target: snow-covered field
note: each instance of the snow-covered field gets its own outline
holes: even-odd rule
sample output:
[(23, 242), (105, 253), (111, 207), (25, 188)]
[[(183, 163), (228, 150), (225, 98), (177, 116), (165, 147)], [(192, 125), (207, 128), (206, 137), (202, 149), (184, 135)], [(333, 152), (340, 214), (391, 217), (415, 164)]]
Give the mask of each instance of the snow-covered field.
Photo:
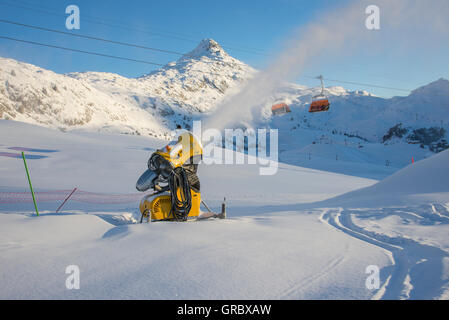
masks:
[[(215, 299), (351, 299), (448, 298), (449, 292), (449, 150), (406, 167), (379, 183), (366, 176), (389, 176), (391, 168), (348, 156), (344, 174), (314, 169), (309, 167), (280, 163), (278, 173), (272, 176), (260, 176), (257, 165), (202, 165), (199, 170), (203, 199), (217, 211), (223, 198), (227, 197), (228, 219), (183, 223), (136, 223), (138, 199), (134, 186), (137, 178), (146, 167), (146, 161), (154, 149), (163, 146), (166, 142), (146, 137), (79, 132), (62, 132), (13, 121), (0, 120), (0, 298), (7, 299)], [(38, 149), (26, 152), (32, 181), (37, 194), (40, 217), (35, 217), (33, 203), (2, 203), (8, 192), (27, 192), (27, 181), (18, 147)], [(48, 197), (62, 190), (69, 191), (75, 187), (104, 200), (119, 194), (128, 196), (130, 202), (112, 203), (69, 201), (59, 215), (54, 212), (61, 202)], [(80, 290), (66, 289), (66, 267), (75, 264), (80, 268)], [(377, 266), (380, 270), (380, 289), (367, 289), (367, 266)], [(323, 164), (331, 159), (323, 156), (320, 160)]]

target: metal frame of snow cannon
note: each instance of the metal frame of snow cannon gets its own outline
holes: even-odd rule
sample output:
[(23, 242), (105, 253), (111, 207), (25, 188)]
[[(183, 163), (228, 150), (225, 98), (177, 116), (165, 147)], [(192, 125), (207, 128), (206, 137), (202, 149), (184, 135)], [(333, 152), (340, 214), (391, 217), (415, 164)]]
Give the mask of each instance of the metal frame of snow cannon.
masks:
[(198, 216), (197, 220), (204, 220), (212, 218), (225, 219), (226, 219), (226, 198), (224, 198), (224, 200), (222, 204), (222, 208), (221, 213), (216, 213), (210, 210), (210, 209), (204, 201), (203, 199), (202, 202), (202, 203), (208, 211), (209, 212), (203, 213), (199, 216)]
[[(213, 212), (205, 202), (204, 200), (200, 200), (203, 205), (207, 210), (208, 211), (201, 214), (195, 219), (187, 220), (190, 221), (198, 221), (207, 220), (212, 218), (219, 219), (226, 219), (227, 216), (226, 211), (226, 198), (224, 198), (224, 200), (222, 204), (221, 212), (219, 213)], [(143, 223), (143, 220), (145, 216), (147, 219), (147, 223), (152, 222), (150, 212), (148, 210), (143, 212), (142, 211), (141, 216), (140, 223)], [(163, 192), (155, 192), (155, 193), (148, 195), (151, 196), (157, 196), (155, 195), (160, 194)], [(154, 220), (154, 222), (157, 221), (161, 221), (159, 220)]]

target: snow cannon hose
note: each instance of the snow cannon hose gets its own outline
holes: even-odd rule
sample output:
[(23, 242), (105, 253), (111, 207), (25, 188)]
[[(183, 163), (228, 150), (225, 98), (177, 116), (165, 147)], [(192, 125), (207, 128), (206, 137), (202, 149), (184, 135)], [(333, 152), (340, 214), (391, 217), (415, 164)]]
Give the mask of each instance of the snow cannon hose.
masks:
[(182, 167), (177, 167), (172, 171), (168, 180), (171, 196), (171, 206), (170, 215), (174, 217), (178, 221), (186, 221), (192, 206), (191, 188), (189, 181), (187, 177), (186, 170)]

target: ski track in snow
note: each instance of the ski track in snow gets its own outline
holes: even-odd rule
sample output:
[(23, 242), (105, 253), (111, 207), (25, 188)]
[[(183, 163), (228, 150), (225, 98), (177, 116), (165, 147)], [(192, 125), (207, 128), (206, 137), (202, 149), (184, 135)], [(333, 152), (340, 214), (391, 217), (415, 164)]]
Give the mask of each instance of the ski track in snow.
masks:
[[(391, 253), (393, 264), (393, 269), (384, 284), (384, 288), (380, 289), (382, 295), (373, 298), (388, 299), (438, 299), (444, 295), (444, 289), (449, 283), (449, 279), (442, 279), (444, 257), (449, 257), (449, 253), (437, 247), (426, 245), (412, 239), (401, 236), (394, 237), (370, 231), (355, 224), (352, 220), (352, 216), (362, 219), (372, 218), (381, 219), (387, 216), (395, 215), (412, 219), (423, 225), (449, 224), (449, 212), (445, 206), (437, 204), (430, 204), (412, 208), (386, 208), (361, 210), (363, 209), (333, 209), (324, 211), (319, 219), (350, 236), (384, 249)], [(391, 272), (385, 268), (380, 272)]]
[[(443, 205), (433, 203), (419, 207), (403, 208), (355, 209), (332, 208), (322, 211), (319, 220), (339, 230), (352, 237), (386, 250), (391, 259), (393, 266), (386, 267), (381, 270), (381, 275), (385, 278), (381, 287), (373, 294), (373, 299), (437, 299), (444, 295), (444, 288), (449, 285), (449, 279), (440, 279), (443, 271), (443, 259), (449, 257), (449, 253), (437, 247), (426, 245), (402, 236), (393, 237), (367, 230), (357, 225), (352, 221), (351, 217), (356, 216), (360, 219), (376, 218), (381, 219), (393, 215), (406, 219), (412, 219), (423, 225), (449, 224), (449, 210)], [(331, 258), (327, 265), (312, 276), (288, 287), (277, 295), (278, 299), (292, 299), (312, 285), (326, 277), (334, 270), (345, 263), (345, 251)], [(118, 237), (124, 237), (129, 232), (128, 225), (138, 223), (135, 218), (136, 212), (113, 215), (97, 213), (91, 213), (111, 224), (111, 228), (101, 238)], [(252, 221), (260, 219), (260, 217), (238, 217), (241, 221), (246, 219)]]
[(343, 263), (345, 259), (344, 255), (339, 255), (334, 258), (329, 262), (328, 266), (317, 272), (312, 276), (292, 286), (283, 292), (279, 297), (279, 299), (294, 299), (297, 294), (304, 291), (306, 289), (311, 285), (317, 281), (321, 279), (327, 275), (333, 270)]

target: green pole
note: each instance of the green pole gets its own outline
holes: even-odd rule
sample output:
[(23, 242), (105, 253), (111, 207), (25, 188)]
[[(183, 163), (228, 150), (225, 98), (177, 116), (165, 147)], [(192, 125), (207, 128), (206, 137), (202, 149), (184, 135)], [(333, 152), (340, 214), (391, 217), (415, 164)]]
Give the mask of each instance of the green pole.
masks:
[(33, 190), (31, 181), (28, 169), (24, 152), (22, 152), (22, 156), (24, 163), (29, 184), (33, 200), (37, 216), (39, 216), (38, 208), (37, 205), (34, 192)]

